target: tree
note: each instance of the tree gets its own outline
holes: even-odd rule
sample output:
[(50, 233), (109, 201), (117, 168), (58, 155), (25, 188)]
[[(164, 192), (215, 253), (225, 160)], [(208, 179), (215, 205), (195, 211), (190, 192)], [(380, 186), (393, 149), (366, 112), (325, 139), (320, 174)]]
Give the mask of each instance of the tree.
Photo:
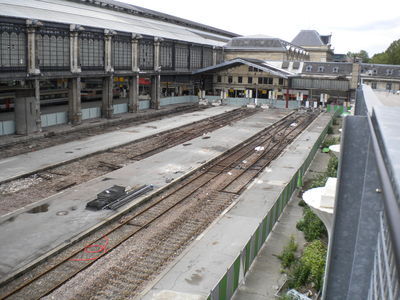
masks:
[(384, 52), (376, 54), (371, 58), (371, 62), (373, 63), (380, 64), (391, 64), (400, 65), (400, 39), (391, 43), (391, 44)]
[(354, 59), (360, 60), (364, 63), (368, 63), (370, 60), (368, 53), (364, 50), (360, 50), (359, 52), (354, 52), (354, 53), (349, 51), (347, 54), (348, 57), (352, 58), (352, 60), (356, 60)]

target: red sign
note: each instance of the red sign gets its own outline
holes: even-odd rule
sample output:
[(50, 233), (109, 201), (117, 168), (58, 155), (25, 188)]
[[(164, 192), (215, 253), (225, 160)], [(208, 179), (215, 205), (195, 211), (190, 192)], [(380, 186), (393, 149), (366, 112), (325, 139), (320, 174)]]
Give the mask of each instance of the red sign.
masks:
[(151, 83), (151, 81), (147, 78), (139, 78), (139, 85), (150, 85)]

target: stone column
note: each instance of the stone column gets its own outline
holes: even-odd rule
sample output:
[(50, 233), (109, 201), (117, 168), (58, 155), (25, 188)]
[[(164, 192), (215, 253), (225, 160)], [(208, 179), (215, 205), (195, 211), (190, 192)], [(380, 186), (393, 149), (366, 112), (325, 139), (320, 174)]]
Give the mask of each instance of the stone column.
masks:
[(36, 29), (43, 25), (42, 24), (42, 23), (36, 20), (32, 20), (28, 19), (27, 21), (26, 19), (27, 31), (27, 54), (28, 70), (28, 74), (32, 75), (36, 75), (40, 74), (40, 70), (38, 64), (37, 65), (38, 58), (37, 60), (36, 41)]
[(80, 124), (82, 120), (81, 103), (81, 78), (79, 77), (74, 77), (76, 78), (72, 78), (68, 79), (69, 101), (69, 107), (68, 114), (69, 122), (74, 125), (76, 125)]
[(40, 81), (36, 79), (32, 82), (32, 84), (34, 89), (35, 107), (36, 126), (36, 130), (40, 132), (42, 131), (41, 124), (41, 117), (40, 98)]
[(104, 78), (103, 79), (102, 102), (102, 117), (105, 118), (112, 118), (113, 114), (113, 76), (109, 76)]
[(160, 107), (160, 93), (161, 89), (160, 82), (160, 74), (156, 74), (158, 75), (152, 75), (151, 78), (151, 93), (150, 108), (157, 109), (161, 108)]
[(132, 113), (138, 112), (139, 108), (139, 75), (137, 74), (132, 77), (129, 77), (129, 84), (128, 107), (128, 111)]
[(162, 38), (156, 37), (154, 39), (154, 71), (158, 72), (161, 70), (160, 59), (160, 44), (162, 40)]
[(139, 59), (139, 44), (138, 46), (139, 40), (143, 37), (139, 34), (134, 34), (133, 32), (132, 37), (131, 43), (132, 47), (132, 71), (135, 72), (139, 72), (138, 57)]
[(213, 54), (213, 59), (212, 64), (213, 66), (217, 65), (217, 51), (215, 45), (213, 48), (213, 52), (212, 56)]
[(70, 25), (70, 69), (72, 73), (80, 73), (81, 71), (79, 55), (79, 32), (84, 30), (85, 29), (81, 26), (77, 25)]
[(105, 38), (104, 45), (104, 49), (105, 51), (104, 56), (104, 60), (105, 72), (109, 72), (110, 73), (114, 71), (114, 69), (112, 65), (112, 36), (116, 34), (116, 32), (111, 30), (105, 29), (104, 32), (104, 40)]

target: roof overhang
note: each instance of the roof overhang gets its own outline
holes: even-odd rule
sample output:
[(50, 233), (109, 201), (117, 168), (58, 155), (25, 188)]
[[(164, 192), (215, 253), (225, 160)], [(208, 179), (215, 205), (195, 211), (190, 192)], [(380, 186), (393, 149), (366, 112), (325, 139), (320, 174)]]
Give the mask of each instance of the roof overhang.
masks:
[(240, 58), (236, 58), (231, 60), (223, 62), (214, 66), (210, 66), (205, 68), (196, 70), (191, 73), (195, 75), (199, 74), (219, 71), (220, 70), (226, 69), (240, 65), (244, 64), (261, 70), (265, 72), (269, 73), (278, 77), (287, 79), (288, 78), (295, 75), (295, 74), (278, 68), (271, 65), (264, 61), (260, 61), (256, 63), (245, 59)]

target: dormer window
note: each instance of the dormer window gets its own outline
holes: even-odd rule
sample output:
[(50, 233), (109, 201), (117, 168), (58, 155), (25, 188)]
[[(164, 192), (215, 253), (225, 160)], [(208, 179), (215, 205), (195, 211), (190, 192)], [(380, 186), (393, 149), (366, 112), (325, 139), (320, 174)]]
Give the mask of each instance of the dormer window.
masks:
[(307, 66), (306, 67), (306, 72), (311, 72), (312, 71), (312, 67), (313, 66), (309, 65)]
[(319, 66), (318, 68), (318, 72), (324, 72), (324, 67), (323, 66)]
[(338, 73), (339, 68), (338, 67), (334, 67), (332, 71), (334, 73)]
[(372, 74), (376, 75), (377, 74), (377, 70), (375, 69), (373, 69), (372, 72)]
[(393, 70), (391, 69), (387, 69), (386, 71), (386, 75), (393, 75)]

